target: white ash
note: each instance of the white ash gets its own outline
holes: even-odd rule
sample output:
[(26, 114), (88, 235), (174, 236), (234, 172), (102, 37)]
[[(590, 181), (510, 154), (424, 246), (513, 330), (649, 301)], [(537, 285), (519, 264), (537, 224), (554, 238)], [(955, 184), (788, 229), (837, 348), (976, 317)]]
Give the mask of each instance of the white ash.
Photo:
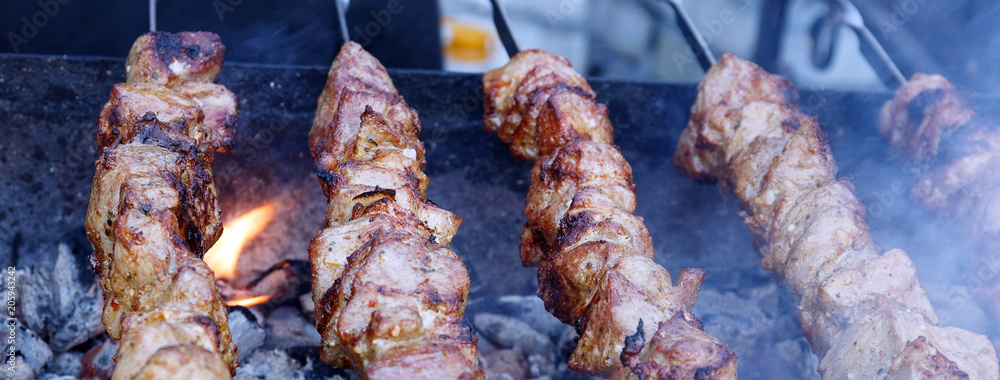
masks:
[(39, 334), (55, 352), (64, 352), (104, 332), (104, 327), (100, 317), (102, 305), (100, 292), (92, 276), (86, 284), (80, 276), (80, 270), (72, 252), (66, 244), (59, 243), (55, 264), (51, 267), (37, 268), (26, 267), (17, 271), (17, 281), (20, 299), (31, 301), (19, 303), (19, 315), (20, 321)]
[[(753, 346), (761, 335), (761, 331), (767, 329), (775, 322), (771, 310), (778, 310), (779, 290), (773, 283), (763, 287), (754, 288), (744, 294), (738, 294), (734, 291), (720, 292), (714, 289), (701, 289), (694, 311), (695, 315), (700, 317), (706, 330), (716, 330), (730, 339), (724, 341), (732, 347), (739, 357), (739, 348)], [(766, 303), (773, 307), (767, 313), (755, 303)]]
[(0, 372), (0, 380), (31, 380), (36, 379), (35, 370), (26, 363), (23, 363), (18, 357), (18, 362), (13, 371), (10, 371), (5, 362), (3, 368)]
[[(17, 365), (25, 364), (35, 371), (43, 370), (48, 362), (53, 358), (54, 354), (45, 341), (34, 332), (23, 324), (18, 324), (15, 333), (15, 347), (17, 352), (16, 359)], [(3, 352), (9, 352), (10, 345), (6, 345)], [(3, 370), (8, 370), (5, 364)]]
[(315, 304), (313, 300), (311, 292), (306, 292), (299, 297), (300, 308), (307, 319), (311, 325), (315, 325)]
[(358, 377), (351, 372), (335, 373), (329, 373), (328, 368), (321, 364), (313, 358), (306, 356), (304, 365), (291, 357), (283, 350), (277, 349), (257, 350), (244, 362), (237, 369), (234, 380), (273, 380), (321, 378), (335, 380), (354, 380)]
[(234, 379), (239, 380), (262, 379), (260, 380), (295, 379), (302, 379), (306, 378), (302, 374), (297, 372), (301, 366), (296, 362), (290, 358), (282, 350), (261, 350), (256, 352), (238, 368)]
[(547, 335), (535, 330), (528, 324), (516, 318), (492, 313), (480, 313), (473, 318), (473, 323), (477, 330), (481, 333), (481, 337), (489, 340), (493, 343), (502, 348), (508, 349), (516, 347), (522, 352), (528, 355), (538, 354), (543, 355), (553, 355), (553, 342)]
[(321, 337), (315, 326), (309, 322), (297, 308), (285, 306), (275, 309), (266, 319), (266, 324), (267, 338), (265, 341), (265, 348), (311, 347), (317, 347), (321, 345)]
[(557, 362), (552, 361), (545, 355), (525, 355), (518, 347), (508, 349), (495, 349), (486, 351), (480, 350), (480, 362), (487, 379), (496, 379), (515, 380), (532, 379), (536, 380), (547, 379), (598, 379), (592, 377), (573, 372), (568, 367), (565, 361)]
[(528, 369), (528, 378), (539, 379), (555, 374), (557, 370), (555, 363), (548, 359), (548, 355), (533, 354), (527, 357)]
[(506, 380), (520, 380), (528, 378), (524, 363), (524, 356), (519, 350), (513, 349), (503, 349), (490, 352), (484, 354), (480, 353), (480, 362), (486, 374), (487, 379)]
[(547, 334), (553, 341), (557, 341), (564, 332), (566, 325), (553, 316), (545, 309), (543, 300), (536, 296), (527, 296), (508, 295), (497, 298), (497, 305), (502, 314), (514, 316), (528, 324), (537, 331)]
[[(818, 366), (819, 362), (802, 333), (795, 304), (787, 293), (772, 282), (756, 287), (745, 287), (731, 291), (720, 291), (714, 288), (702, 288), (693, 313), (703, 321), (705, 331), (730, 345), (738, 358), (738, 371), (743, 378), (778, 378), (819, 379)], [(777, 334), (764, 334), (765, 331), (777, 331)]]
[(518, 380), (525, 379), (593, 379), (595, 378), (574, 372), (568, 368), (567, 361), (570, 354), (576, 347), (577, 333), (573, 328), (560, 322), (545, 310), (543, 302), (534, 295), (517, 296), (516, 295), (500, 296), (495, 302), (496, 307), (490, 310), (501, 313), (483, 312), (469, 316), (476, 328), (479, 339), (479, 351), (481, 364), (488, 379)]
[(236, 345), (239, 359), (243, 363), (256, 349), (263, 345), (266, 335), (264, 328), (259, 324), (258, 319), (249, 309), (242, 307), (232, 307), (228, 314), (228, 322), (233, 341)]
[(76, 378), (81, 371), (83, 354), (82, 352), (70, 351), (58, 355), (50, 361), (47, 370), (52, 374), (58, 376), (69, 376), (72, 378)]
[[(272, 308), (269, 303), (265, 303), (247, 307), (242, 307), (242, 310), (251, 314), (258, 324), (262, 326), (264, 325), (264, 321), (266, 321), (266, 316)], [(233, 306), (229, 308), (230, 312), (233, 309), (242, 306)]]

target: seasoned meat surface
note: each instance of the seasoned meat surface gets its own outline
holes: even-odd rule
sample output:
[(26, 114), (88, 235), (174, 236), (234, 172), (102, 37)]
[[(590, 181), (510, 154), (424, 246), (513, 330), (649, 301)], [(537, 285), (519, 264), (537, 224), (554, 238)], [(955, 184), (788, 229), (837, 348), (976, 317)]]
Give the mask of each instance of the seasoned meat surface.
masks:
[[(682, 132), (675, 155), (675, 164), (691, 178), (701, 181), (714, 181), (720, 173), (724, 172), (723, 167), (734, 152), (726, 154), (729, 138), (735, 133), (741, 110), (747, 105), (757, 101), (782, 106), (795, 103), (798, 97), (791, 84), (787, 79), (722, 59), (705, 76), (713, 78), (712, 82), (702, 81), (698, 87), (698, 96), (692, 110), (696, 109), (702, 112), (692, 112), (687, 128)], [(771, 125), (759, 127), (775, 129)]]
[[(343, 128), (347, 125), (357, 125), (360, 121), (360, 115), (368, 105), (385, 115), (385, 107), (389, 100), (402, 101), (385, 69), (378, 60), (369, 54), (365, 54), (362, 47), (356, 44), (345, 44), (331, 66), (324, 89), (320, 96), (312, 128), (309, 134), (310, 147), (314, 156), (326, 145), (325, 140), (333, 138), (332, 128)], [(344, 91), (360, 92), (371, 98), (356, 104), (342, 123), (335, 123), (342, 97)], [(351, 143), (351, 133), (346, 133), (339, 144), (331, 144), (337, 146)]]
[(159, 32), (142, 35), (134, 44), (127, 62), (128, 82), (115, 85), (100, 116), (97, 138), (100, 151), (86, 221), (87, 235), (93, 246), (92, 266), (99, 275), (105, 302), (103, 318), (109, 336), (121, 340), (113, 376), (117, 379), (148, 378), (229, 378), (235, 371), (238, 356), (228, 328), (226, 307), (216, 287), (214, 275), (201, 258), (222, 233), (220, 213), (211, 167), (215, 151), (226, 147), (233, 135), (238, 101), (224, 86), (211, 83), (221, 64), (224, 49), (216, 35), (202, 32), (172, 34)]
[(836, 178), (837, 167), (824, 134), (816, 118), (803, 115), (796, 107), (794, 91), (786, 80), (768, 73), (753, 64), (726, 53), (710, 70), (699, 86), (698, 99), (691, 109), (691, 118), (674, 155), (675, 165), (695, 180), (714, 181), (737, 196), (746, 215), (744, 221), (755, 237), (755, 246), (762, 257), (762, 266), (783, 280), (799, 298), (799, 311), (803, 329), (821, 363), (819, 369), (824, 378), (953, 378), (996, 379), (999, 373), (995, 349), (987, 337), (956, 328), (938, 326), (936, 315), (918, 281), (914, 265), (905, 253), (896, 249), (885, 252), (872, 240), (862, 207), (849, 180)]
[(485, 103), (484, 121), (487, 131), (496, 134), (509, 146), (512, 153), (519, 158), (534, 160), (552, 153), (557, 148), (578, 139), (584, 139), (612, 144), (612, 129), (605, 106), (594, 101), (596, 95), (584, 78), (574, 71), (566, 58), (538, 50), (527, 50), (517, 55), (501, 70), (495, 70), (485, 73), (483, 79)]
[(539, 296), (553, 315), (576, 328), (581, 335), (568, 363), (572, 369), (590, 375), (618, 378), (735, 378), (736, 358), (730, 348), (704, 332), (696, 318), (687, 313), (695, 303), (705, 273), (697, 269), (684, 270), (675, 284), (666, 270), (653, 261), (654, 248), (642, 218), (633, 214), (637, 206), (631, 168), (612, 141), (613, 132), (606, 107), (594, 101), (596, 95), (565, 58), (535, 49), (518, 53), (506, 66), (486, 73), (483, 78), (485, 102), (484, 123), (487, 131), (499, 135), (516, 157), (535, 160), (525, 211), (527, 218), (519, 249), (523, 265), (538, 267)]
[(423, 173), (424, 149), (418, 138), (420, 126), (416, 113), (400, 98), (381, 64), (354, 42), (345, 43), (331, 68), (310, 135), (310, 147), (315, 157), (321, 185), (329, 200), (326, 226), (313, 239), (309, 248), (317, 327), (322, 337), (321, 360), (328, 365), (353, 368), (369, 379), (407, 379), (482, 378), (478, 363), (477, 339), (470, 324), (463, 318), (470, 282), (465, 264), (448, 248), (462, 219), (426, 199), (427, 176)]

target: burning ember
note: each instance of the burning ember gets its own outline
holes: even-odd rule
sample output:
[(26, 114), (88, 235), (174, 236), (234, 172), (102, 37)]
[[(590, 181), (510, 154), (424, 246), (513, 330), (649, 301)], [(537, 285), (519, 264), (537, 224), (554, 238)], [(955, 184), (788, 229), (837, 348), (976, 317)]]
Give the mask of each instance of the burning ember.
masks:
[(259, 234), (272, 218), (276, 207), (269, 203), (254, 209), (226, 224), (222, 235), (216, 243), (204, 256), (204, 260), (215, 273), (218, 279), (231, 280), (235, 278), (235, 270), (241, 252), (246, 243)]

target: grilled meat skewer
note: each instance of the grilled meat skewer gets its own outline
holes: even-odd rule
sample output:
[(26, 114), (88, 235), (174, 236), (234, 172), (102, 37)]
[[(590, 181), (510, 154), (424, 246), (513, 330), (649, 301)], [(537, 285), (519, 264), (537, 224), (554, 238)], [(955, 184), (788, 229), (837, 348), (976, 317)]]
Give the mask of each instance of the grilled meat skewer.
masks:
[(1000, 258), (997, 254), (1000, 250), (1000, 170), (995, 169), (1000, 161), (1000, 129), (977, 119), (965, 96), (942, 76), (917, 73), (909, 81), (899, 88), (895, 96), (883, 106), (878, 125), (879, 131), (888, 139), (891, 146), (910, 161), (927, 167), (911, 190), (909, 198), (949, 217), (963, 219), (970, 227), (971, 237), (979, 242), (978, 252), (985, 252), (983, 256), (970, 258), (972, 268), (978, 268), (974, 275), (987, 285), (981, 289), (973, 289), (973, 294), (980, 300), (980, 304), (996, 318), (1000, 318), (1000, 303), (996, 302), (1000, 294)]
[(200, 258), (221, 234), (222, 226), (212, 171), (214, 152), (227, 146), (232, 138), (238, 104), (235, 95), (212, 81), (221, 66), (224, 50), (218, 36), (207, 32), (155, 33), (140, 36), (132, 47), (127, 60), (127, 82), (115, 85), (100, 117), (97, 139), (100, 152), (86, 222), (87, 236), (95, 249), (90, 262), (100, 277), (105, 302), (103, 318), (109, 336), (121, 340), (113, 375), (114, 379), (147, 378), (231, 378), (237, 365), (236, 348), (230, 336), (225, 305), (217, 289), (213, 273)]
[(570, 368), (586, 374), (617, 378), (736, 378), (736, 357), (728, 346), (702, 331), (700, 322), (688, 312), (693, 307), (705, 272), (698, 269), (684, 269), (675, 285), (667, 271), (653, 261), (654, 249), (643, 219), (633, 214), (636, 204), (631, 168), (612, 143), (612, 128), (606, 106), (595, 102), (595, 93), (566, 59), (537, 49), (518, 53), (506, 66), (484, 74), (485, 109), (484, 122), (487, 130), (498, 135), (517, 157), (535, 160), (526, 207), (527, 220), (519, 249), (523, 265), (538, 267), (539, 295), (550, 312), (565, 323), (573, 325), (580, 334), (578, 345), (570, 358)]
[(699, 87), (698, 96), (674, 157), (676, 166), (694, 179), (718, 182), (723, 189), (734, 192), (746, 214), (744, 222), (754, 235), (754, 246), (762, 256), (762, 266), (783, 280), (799, 297), (799, 311), (803, 329), (820, 361), (819, 370), (824, 378), (950, 378), (997, 379), (999, 370), (993, 344), (984, 336), (956, 328), (938, 326), (937, 317), (917, 279), (913, 264), (905, 253), (897, 249), (885, 252), (873, 241), (864, 218), (864, 211), (849, 180), (836, 178), (837, 168), (828, 143), (817, 119), (805, 115), (798, 109), (796, 92), (787, 79), (766, 72), (757, 66), (727, 53), (708, 73)]
[(426, 200), (427, 177), (423, 174), (424, 150), (418, 136), (421, 128), (416, 114), (397, 93), (383, 65), (354, 42), (346, 42), (332, 64), (309, 138), (323, 190), (329, 199), (326, 227), (316, 235), (309, 247), (317, 325), (323, 340), (321, 360), (328, 365), (352, 367), (368, 379), (413, 379), (480, 378), (484, 375), (478, 364), (476, 338), (471, 325), (463, 317), (470, 281), (465, 265), (448, 247), (462, 219)]

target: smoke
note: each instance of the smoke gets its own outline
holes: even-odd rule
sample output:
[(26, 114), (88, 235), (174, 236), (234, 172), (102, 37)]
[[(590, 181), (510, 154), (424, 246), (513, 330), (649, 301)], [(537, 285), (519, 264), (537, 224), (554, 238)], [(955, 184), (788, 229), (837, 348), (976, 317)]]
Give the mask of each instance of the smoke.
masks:
[(867, 212), (867, 220), (874, 239), (885, 250), (896, 248), (904, 250), (914, 262), (921, 283), (936, 310), (943, 325), (954, 326), (985, 334), (996, 334), (985, 312), (974, 300), (975, 291), (989, 285), (985, 277), (974, 275), (977, 270), (975, 257), (989, 254), (971, 238), (970, 225), (947, 217), (909, 199), (911, 190), (921, 176), (933, 169), (932, 165), (915, 163), (889, 148), (888, 143), (877, 131), (878, 116), (881, 106), (894, 94), (887, 92), (807, 91), (800, 92), (800, 99), (816, 98), (826, 100), (812, 107), (810, 114), (817, 115), (828, 135), (839, 169), (839, 176), (854, 180), (855, 191)]
[(328, 66), (334, 57), (340, 42), (339, 33), (315, 23), (297, 23), (293, 21), (275, 20), (276, 21), (256, 23), (222, 36), (227, 48), (227, 60), (271, 64), (291, 64)]

